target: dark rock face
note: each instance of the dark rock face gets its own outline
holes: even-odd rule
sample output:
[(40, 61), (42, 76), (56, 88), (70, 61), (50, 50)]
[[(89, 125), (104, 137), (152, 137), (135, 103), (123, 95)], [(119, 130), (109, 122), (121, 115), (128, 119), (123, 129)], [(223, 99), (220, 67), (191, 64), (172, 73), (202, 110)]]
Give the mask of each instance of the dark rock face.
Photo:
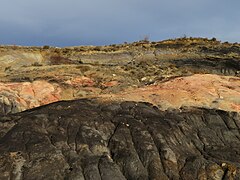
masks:
[(188, 180), (203, 179), (240, 179), (240, 117), (238, 113), (192, 108), (177, 110), (160, 111), (150, 104), (133, 102), (111, 103), (101, 103), (95, 100), (83, 100), (55, 103), (13, 115), (0, 117), (0, 179), (87, 179), (91, 180), (144, 179), (184, 179)]
[(213, 74), (217, 74), (229, 76), (229, 75), (234, 76), (238, 75), (240, 68), (240, 62), (239, 60), (231, 59), (216, 59), (218, 58), (213, 59), (209, 58), (210, 59), (191, 59), (173, 60), (169, 62), (173, 63), (179, 69), (183, 68), (191, 70), (197, 72)]

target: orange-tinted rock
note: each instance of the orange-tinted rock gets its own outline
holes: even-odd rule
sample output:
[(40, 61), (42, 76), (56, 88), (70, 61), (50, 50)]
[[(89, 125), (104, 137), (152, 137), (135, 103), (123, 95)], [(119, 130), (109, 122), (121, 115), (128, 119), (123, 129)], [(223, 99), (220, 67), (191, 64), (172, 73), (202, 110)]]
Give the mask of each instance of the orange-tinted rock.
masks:
[[(60, 87), (56, 86), (45, 81), (35, 81), (31, 83), (30, 82), (16, 83), (0, 83), (0, 96), (6, 98), (10, 100), (12, 106), (18, 106), (19, 111), (20, 111), (36, 107), (58, 101), (60, 100), (60, 95), (61, 91)], [(17, 103), (14, 105), (13, 104), (13, 102)], [(8, 108), (12, 108), (14, 107), (10, 107)]]
[(108, 81), (110, 82), (106, 82), (102, 83), (102, 86), (107, 87), (111, 87), (116, 86), (120, 83), (117, 81)]
[(153, 103), (163, 109), (172, 108), (179, 108), (182, 106), (192, 106), (214, 108), (226, 110), (231, 111), (240, 111), (240, 78), (227, 76), (222, 76), (206, 74), (197, 74), (192, 76), (176, 78), (166, 82), (155, 85), (148, 86), (132, 90), (126, 90), (120, 94), (102, 95), (112, 99), (132, 101), (140, 101)]
[(77, 87), (82, 86), (90, 86), (88, 87), (94, 86), (95, 82), (91, 79), (87, 77), (83, 76), (81, 77), (74, 77), (70, 80), (68, 80), (64, 83)]
[[(74, 99), (90, 97), (97, 97), (107, 99), (125, 101), (139, 101), (152, 103), (164, 110), (170, 108), (179, 108), (183, 106), (191, 106), (213, 108), (231, 111), (240, 111), (240, 78), (236, 77), (205, 74), (197, 74), (192, 76), (175, 78), (166, 82), (160, 83), (139, 88), (128, 86), (120, 93), (115, 93), (117, 94), (102, 91), (99, 87), (94, 87), (94, 80), (86, 77), (76, 77), (66, 82), (74, 92), (68, 96), (67, 99)], [(65, 88), (58, 84), (52, 84), (46, 81), (32, 81), (34, 82), (4, 83), (0, 83), (0, 96), (3, 97), (0, 103), (5, 104), (9, 106), (8, 110), (2, 110), (8, 112), (16, 112), (36, 107), (58, 101), (66, 98)], [(100, 84), (105, 87), (116, 87), (119, 85), (118, 81), (109, 81)], [(15, 110), (10, 109), (16, 106)]]

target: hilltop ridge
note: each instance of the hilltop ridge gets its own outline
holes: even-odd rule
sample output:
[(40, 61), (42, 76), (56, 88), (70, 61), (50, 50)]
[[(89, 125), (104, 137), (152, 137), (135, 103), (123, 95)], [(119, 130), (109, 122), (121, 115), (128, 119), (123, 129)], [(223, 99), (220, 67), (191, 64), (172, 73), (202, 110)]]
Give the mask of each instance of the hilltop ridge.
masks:
[[(105, 99), (117, 98), (117, 100), (127, 100), (128, 98), (121, 93), (136, 92), (141, 93), (132, 100), (139, 101), (149, 100), (153, 104), (152, 98), (155, 94), (160, 97), (155, 104), (164, 109), (185, 106), (196, 106), (214, 108), (219, 108), (225, 110), (239, 111), (239, 87), (238, 87), (240, 72), (240, 44), (236, 43), (222, 43), (214, 38), (210, 39), (202, 38), (179, 38), (177, 39), (167, 40), (158, 42), (140, 41), (138, 42), (104, 46), (83, 46), (59, 48), (47, 46), (39, 47), (0, 46), (0, 77), (1, 81), (0, 88), (0, 102), (4, 108), (0, 111), (7, 113), (20, 111), (61, 100), (67, 100), (91, 97), (97, 97)], [(161, 87), (168, 81), (178, 82), (177, 78), (183, 77), (183, 82), (187, 83), (184, 90), (175, 82), (176, 89), (181, 89), (191, 94), (196, 85), (194, 75), (199, 78), (199, 83), (204, 79), (205, 83), (202, 87), (206, 86), (209, 88), (203, 88), (203, 94), (199, 95), (199, 91), (194, 91), (192, 95), (186, 95), (190, 101), (190, 104), (180, 98), (176, 101), (169, 96), (159, 96), (160, 94), (168, 92), (173, 93), (173, 97), (178, 98), (172, 89), (162, 89)], [(141, 98), (141, 94), (143, 90), (149, 92), (148, 97)], [(204, 94), (211, 99), (211, 101), (201, 100)], [(45, 87), (44, 91), (38, 88)], [(226, 97), (225, 91), (229, 92)]]

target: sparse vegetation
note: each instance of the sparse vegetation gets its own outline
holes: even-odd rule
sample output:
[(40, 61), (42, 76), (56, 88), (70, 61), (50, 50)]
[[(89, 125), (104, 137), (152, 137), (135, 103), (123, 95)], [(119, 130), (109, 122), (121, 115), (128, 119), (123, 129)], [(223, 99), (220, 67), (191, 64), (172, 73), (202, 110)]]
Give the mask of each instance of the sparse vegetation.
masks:
[(149, 42), (150, 40), (149, 35), (145, 35), (143, 41), (145, 42)]
[(49, 45), (45, 45), (44, 44), (43, 49), (49, 49), (51, 47)]
[(34, 66), (42, 66), (42, 64), (38, 62), (35, 62), (31, 65)]
[(7, 66), (6, 68), (5, 66), (4, 72), (6, 72), (11, 70), (11, 66)]
[(214, 37), (210, 40), (212, 41), (216, 41), (218, 40)]

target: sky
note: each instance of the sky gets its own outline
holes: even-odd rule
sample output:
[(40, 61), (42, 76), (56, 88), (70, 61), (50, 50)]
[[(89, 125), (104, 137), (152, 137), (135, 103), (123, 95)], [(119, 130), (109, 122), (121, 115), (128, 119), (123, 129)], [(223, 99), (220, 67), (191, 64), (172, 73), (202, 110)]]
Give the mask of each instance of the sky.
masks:
[(185, 36), (190, 37), (205, 37), (210, 38), (215, 37), (221, 41), (240, 42), (240, 1), (238, 0), (0, 0), (0, 44), (11, 44), (31, 46), (41, 46), (45, 45), (58, 46), (97, 45), (119, 44), (125, 42), (134, 42), (148, 37), (152, 41), (157, 41)]

